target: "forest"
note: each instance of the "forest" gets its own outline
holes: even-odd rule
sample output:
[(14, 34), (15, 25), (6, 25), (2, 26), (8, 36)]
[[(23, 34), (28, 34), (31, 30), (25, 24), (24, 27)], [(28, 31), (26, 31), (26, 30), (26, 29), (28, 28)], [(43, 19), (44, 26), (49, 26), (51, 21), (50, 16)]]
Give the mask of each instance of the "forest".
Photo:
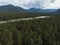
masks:
[(9, 12), (0, 12), (0, 21), (5, 21), (14, 19), (27, 18), (35, 17), (42, 16), (55, 16), (60, 14), (48, 13), (43, 13), (35, 12), (37, 13), (31, 12), (32, 13), (28, 12), (11, 12), (7, 11)]
[(13, 22), (6, 23), (4, 24), (0, 24), (0, 45), (60, 45), (60, 16), (53, 16), (49, 18), (37, 19), (25, 21)]

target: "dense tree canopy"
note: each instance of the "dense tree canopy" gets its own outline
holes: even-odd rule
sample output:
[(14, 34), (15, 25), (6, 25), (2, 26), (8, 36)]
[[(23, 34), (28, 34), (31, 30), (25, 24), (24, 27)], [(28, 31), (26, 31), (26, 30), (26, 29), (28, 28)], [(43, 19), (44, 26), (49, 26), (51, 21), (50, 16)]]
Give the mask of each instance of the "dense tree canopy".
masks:
[(0, 21), (9, 20), (14, 19), (27, 18), (35, 17), (42, 16), (50, 16), (54, 15), (55, 16), (60, 14), (58, 14), (46, 13), (40, 13), (36, 12), (36, 13), (31, 12), (33, 13), (27, 12), (11, 12), (7, 11), (9, 12), (0, 12)]
[(16, 22), (12, 23), (0, 24), (0, 45), (60, 45), (60, 19), (59, 21), (60, 17), (56, 17), (58, 16), (54, 17), (56, 16), (48, 18), (42, 19), (37, 19), (33, 20), (25, 21)]

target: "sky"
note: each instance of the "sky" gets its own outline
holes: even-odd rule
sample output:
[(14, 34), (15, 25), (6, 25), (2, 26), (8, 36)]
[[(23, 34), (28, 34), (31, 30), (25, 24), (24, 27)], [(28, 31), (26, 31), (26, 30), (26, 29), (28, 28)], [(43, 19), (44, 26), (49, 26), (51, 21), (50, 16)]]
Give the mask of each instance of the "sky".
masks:
[(48, 9), (60, 9), (60, 0), (0, 0), (0, 6), (5, 5), (12, 4), (12, 5), (21, 7), (25, 9), (33, 8), (37, 8)]

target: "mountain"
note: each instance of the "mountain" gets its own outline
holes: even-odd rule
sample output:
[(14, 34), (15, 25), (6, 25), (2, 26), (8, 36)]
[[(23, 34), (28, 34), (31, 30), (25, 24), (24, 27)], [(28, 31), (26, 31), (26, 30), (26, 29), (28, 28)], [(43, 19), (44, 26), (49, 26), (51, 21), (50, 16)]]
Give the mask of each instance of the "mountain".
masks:
[(56, 10), (54, 9), (41, 9), (31, 8), (26, 11), (31, 12), (54, 12)]
[(59, 9), (54, 12), (55, 13), (60, 13), (60, 9)]
[(20, 7), (9, 4), (9, 5), (0, 6), (0, 12), (3, 11), (11, 11), (16, 12), (14, 11), (23, 12), (54, 12), (56, 10), (54, 9), (36, 9), (36, 8), (24, 9)]
[(42, 12), (52, 12), (56, 11), (56, 9), (42, 9)]
[(8, 4), (10, 5), (0, 6), (0, 11), (25, 11), (23, 8), (11, 5), (12, 4)]
[(41, 12), (42, 10), (41, 9), (31, 8), (26, 11), (28, 12)]

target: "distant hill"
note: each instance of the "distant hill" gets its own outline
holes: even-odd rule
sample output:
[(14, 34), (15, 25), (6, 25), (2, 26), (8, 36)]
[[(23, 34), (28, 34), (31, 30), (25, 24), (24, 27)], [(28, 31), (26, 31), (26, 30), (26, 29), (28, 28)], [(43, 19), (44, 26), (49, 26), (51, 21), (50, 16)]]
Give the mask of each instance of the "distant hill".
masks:
[(41, 9), (31, 8), (26, 11), (31, 12), (54, 12), (56, 10), (54, 9)]
[(60, 9), (59, 9), (54, 12), (55, 13), (60, 13)]
[(26, 11), (28, 12), (41, 12), (42, 10), (41, 9), (31, 8)]
[(25, 11), (23, 8), (15, 6), (8, 4), (10, 5), (0, 6), (0, 11)]
[(0, 11), (11, 11), (15, 12), (13, 11), (24, 12), (54, 12), (56, 10), (54, 9), (36, 9), (36, 8), (24, 9), (20, 7), (9, 4), (9, 5), (0, 6)]

